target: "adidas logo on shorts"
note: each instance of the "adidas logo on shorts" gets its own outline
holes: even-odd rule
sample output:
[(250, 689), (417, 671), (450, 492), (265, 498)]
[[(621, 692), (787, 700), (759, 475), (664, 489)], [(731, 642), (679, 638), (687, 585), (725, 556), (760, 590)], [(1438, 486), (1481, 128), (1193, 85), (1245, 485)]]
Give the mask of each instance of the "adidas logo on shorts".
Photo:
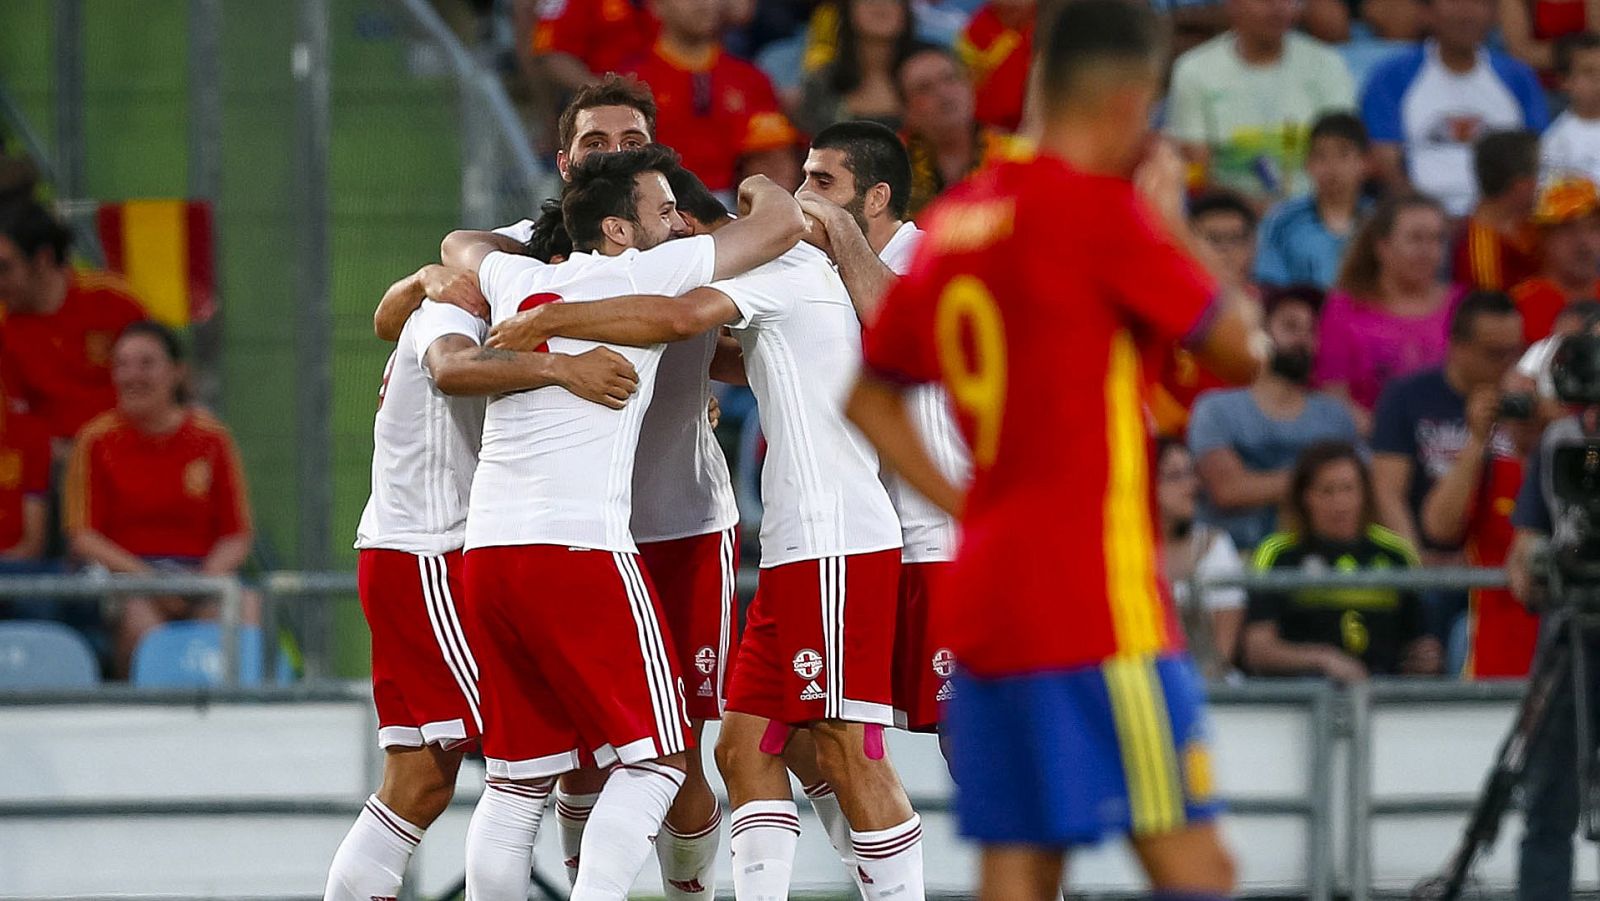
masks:
[(826, 696), (821, 687), (814, 680), (809, 682), (800, 695), (801, 701), (809, 701), (824, 700)]
[(714, 693), (711, 680), (706, 679), (699, 688), (697, 693), (699, 697), (712, 697)]
[(944, 682), (941, 686), (936, 695), (936, 701), (943, 702), (951, 700), (954, 694), (953, 685), (949, 682)]

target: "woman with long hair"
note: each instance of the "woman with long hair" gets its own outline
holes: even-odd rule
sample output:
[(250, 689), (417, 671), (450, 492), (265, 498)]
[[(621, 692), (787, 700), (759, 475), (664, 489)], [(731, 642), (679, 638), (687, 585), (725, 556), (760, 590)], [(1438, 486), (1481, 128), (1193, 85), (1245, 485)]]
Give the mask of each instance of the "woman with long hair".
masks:
[[(75, 557), (115, 573), (146, 574), (161, 571), (189, 571), (213, 576), (238, 572), (251, 550), (253, 533), (244, 475), (231, 434), (217, 419), (189, 404), (181, 343), (170, 330), (153, 322), (138, 322), (126, 328), (113, 346), (111, 364), (117, 406), (88, 423), (78, 434), (66, 477), (63, 523)], [(125, 676), (138, 641), (150, 630), (170, 620), (215, 616), (216, 603), (169, 597), (132, 597), (124, 599), (113, 617), (114, 670)]]
[(1156, 458), (1157, 487), (1156, 496), (1163, 541), (1164, 567), (1193, 652), (1208, 677), (1221, 677), (1232, 669), (1244, 615), (1245, 592), (1238, 588), (1206, 588), (1194, 592), (1193, 582), (1242, 574), (1243, 568), (1237, 548), (1226, 531), (1196, 521), (1199, 481), (1191, 454), (1183, 442), (1165, 438), (1158, 443)]
[(796, 117), (798, 125), (810, 135), (838, 121), (868, 119), (899, 129), (904, 105), (893, 80), (899, 64), (916, 44), (913, 14), (910, 0), (843, 0), (837, 14), (837, 37), (832, 60), (806, 80)]
[[(1380, 588), (1306, 588), (1292, 591), (1250, 591), (1241, 649), (1241, 666), (1252, 675), (1323, 675), (1344, 683), (1360, 681), (1371, 675), (1439, 673), (1443, 656), (1440, 641), (1425, 632), (1422, 602), (1415, 592)], [(1266, 540), (1256, 551), (1255, 569), (1323, 573), (1406, 568), (1418, 565), (1417, 553), (1404, 539), (1376, 524), (1371, 478), (1363, 460), (1352, 444), (1325, 441), (1305, 449), (1291, 478), (1288, 530)]]
[(1372, 411), (1383, 386), (1391, 379), (1444, 362), (1450, 317), (1463, 292), (1440, 277), (1446, 255), (1448, 220), (1440, 203), (1424, 195), (1411, 194), (1389, 199), (1377, 207), (1352, 241), (1333, 291), (1323, 307), (1315, 379), (1320, 387), (1348, 402), (1362, 434), (1371, 434)]

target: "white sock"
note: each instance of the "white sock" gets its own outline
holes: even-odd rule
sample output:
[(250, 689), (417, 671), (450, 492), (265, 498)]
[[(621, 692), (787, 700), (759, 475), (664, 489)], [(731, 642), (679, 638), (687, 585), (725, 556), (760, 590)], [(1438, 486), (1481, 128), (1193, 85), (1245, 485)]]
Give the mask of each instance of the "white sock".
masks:
[(469, 824), (466, 840), (466, 865), (467, 895), (475, 901), (526, 901), (530, 886), (533, 852), (546, 802), (552, 789), (552, 781), (533, 786), (511, 783), (487, 782)]
[(833, 847), (838, 854), (845, 869), (860, 886), (859, 873), (852, 844), (850, 827), (842, 812), (839, 800), (830, 784), (824, 781), (804, 786), (802, 790), (810, 802)]
[(662, 874), (665, 897), (669, 901), (709, 901), (715, 897), (716, 877), (714, 864), (720, 841), (721, 812), (719, 807), (714, 809), (712, 818), (706, 826), (689, 834), (679, 834), (665, 823), (656, 841), (656, 850)]
[(737, 901), (786, 901), (792, 876), (795, 851), (800, 832), (800, 824), (796, 806), (792, 800), (761, 800), (747, 802), (733, 811), (730, 833), (734, 889)]
[(337, 850), (332, 862), (324, 895), (325, 901), (368, 901), (375, 897), (384, 898), (398, 895), (406, 868), (424, 830), (402, 819), (372, 795)]
[(922, 901), (925, 897), (921, 823), (919, 815), (914, 814), (906, 821), (889, 829), (867, 832), (850, 831), (866, 901)]
[(618, 766), (611, 774), (590, 815), (590, 824), (583, 836), (580, 854), (581, 866), (571, 894), (571, 901), (625, 901), (628, 892), (650, 854), (667, 812), (686, 778), (682, 771), (654, 762)]
[(593, 808), (600, 795), (596, 793), (586, 794), (569, 794), (558, 787), (555, 793), (557, 820), (564, 863), (570, 883), (575, 884), (577, 878), (580, 852), (583, 836)]

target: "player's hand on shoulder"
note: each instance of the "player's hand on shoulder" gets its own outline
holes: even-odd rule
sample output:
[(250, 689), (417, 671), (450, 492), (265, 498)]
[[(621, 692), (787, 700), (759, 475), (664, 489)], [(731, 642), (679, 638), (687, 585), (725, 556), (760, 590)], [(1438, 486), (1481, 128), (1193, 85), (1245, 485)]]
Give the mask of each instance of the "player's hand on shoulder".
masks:
[(598, 347), (574, 356), (559, 355), (559, 373), (562, 386), (580, 398), (615, 409), (622, 409), (639, 387), (638, 375), (632, 364), (620, 354), (606, 347)]
[(436, 301), (456, 306), (479, 318), (488, 319), (491, 307), (482, 292), (476, 273), (467, 270), (438, 264), (433, 264), (422, 268), (422, 286), (427, 297)]
[(542, 325), (541, 306), (520, 312), (493, 326), (489, 332), (488, 347), (516, 351), (533, 351), (547, 342), (552, 335)]
[(774, 192), (787, 196), (788, 192), (765, 175), (751, 175), (743, 180), (739, 186), (737, 200), (738, 211), (739, 215), (744, 216), (749, 214), (757, 199), (764, 194), (770, 195)]

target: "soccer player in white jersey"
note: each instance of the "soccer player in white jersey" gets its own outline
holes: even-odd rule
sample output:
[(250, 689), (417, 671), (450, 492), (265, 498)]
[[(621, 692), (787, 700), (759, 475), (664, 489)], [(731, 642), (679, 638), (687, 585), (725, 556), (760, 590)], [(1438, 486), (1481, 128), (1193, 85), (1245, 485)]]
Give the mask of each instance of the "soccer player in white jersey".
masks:
[[(470, 616), (480, 630), (485, 755), (491, 782), (524, 790), (485, 793), (468, 836), (468, 892), (478, 901), (523, 901), (543, 797), (554, 778), (587, 760), (614, 769), (590, 815), (572, 898), (580, 901), (624, 899), (684, 779), (686, 752), (692, 745), (670, 633), (630, 533), (632, 478), (639, 431), (653, 394), (662, 345), (615, 347), (639, 372), (639, 393), (622, 412), (578, 406), (564, 393), (545, 390), (498, 396), (489, 404), (467, 523), (466, 566)], [(476, 270), (495, 322), (540, 305), (567, 306), (625, 292), (681, 293), (771, 260), (794, 244), (803, 225), (796, 202), (768, 180), (752, 178), (740, 190), (752, 213), (729, 233), (667, 242), (683, 226), (662, 171), (676, 163), (670, 149), (655, 147), (592, 156), (570, 167), (562, 211), (576, 251), (565, 262), (550, 267), (516, 254), (518, 243), (487, 233), (455, 232), (443, 243), (445, 262)], [(558, 351), (587, 349), (594, 343), (556, 338), (548, 346)]]
[[(408, 861), (424, 832), (450, 803), (464, 750), (476, 742), (481, 728), (477, 688), (478, 668), (458, 605), (462, 592), (462, 554), (468, 495), (476, 466), (486, 394), (559, 385), (595, 403), (622, 408), (636, 382), (631, 365), (617, 353), (601, 347), (579, 356), (543, 353), (504, 355), (481, 348), (488, 324), (455, 306), (427, 301), (409, 317), (385, 368), (375, 420), (371, 494), (357, 530), (359, 596), (371, 631), (373, 690), (385, 760), (381, 787), (369, 800), (334, 856), (325, 892), (325, 901), (366, 901), (397, 896)], [(397, 283), (389, 293), (429, 294), (469, 303), (459, 292), (477, 293), (457, 272), (434, 264)]]
[[(736, 331), (769, 446), (763, 470), (762, 574), (736, 662), (716, 757), (733, 805), (731, 832), (736, 896), (744, 901), (786, 897), (800, 824), (781, 755), (794, 728), (810, 731), (821, 776), (834, 786), (845, 815), (867, 898), (917, 901), (923, 897), (920, 823), (883, 751), (882, 727), (893, 723), (891, 678), (893, 634), (901, 541), (898, 521), (878, 475), (877, 459), (843, 418), (839, 407), (859, 353), (861, 328), (847, 292), (825, 253), (803, 244), (770, 264), (675, 299), (632, 296), (583, 305), (547, 305), (497, 326), (490, 345), (537, 347), (555, 334), (636, 344), (689, 339), (728, 324)], [(696, 216), (711, 235), (739, 225), (724, 215)], [(715, 198), (699, 198), (686, 207), (707, 210)]]
[[(833, 257), (863, 322), (871, 322), (886, 291), (908, 270), (923, 233), (906, 218), (911, 168), (903, 144), (890, 129), (873, 122), (844, 122), (823, 129), (813, 141), (804, 168), (806, 178), (798, 196), (805, 211), (825, 228), (817, 243)], [(897, 725), (912, 731), (929, 732), (937, 729), (939, 702), (948, 698), (955, 659), (943, 640), (932, 631), (929, 614), (938, 581), (956, 554), (956, 525), (950, 517), (890, 472), (885, 480), (900, 518), (903, 543), (894, 682)], [(970, 459), (942, 386), (927, 383), (908, 392), (912, 420), (923, 443), (946, 477), (958, 485), (969, 479)]]

